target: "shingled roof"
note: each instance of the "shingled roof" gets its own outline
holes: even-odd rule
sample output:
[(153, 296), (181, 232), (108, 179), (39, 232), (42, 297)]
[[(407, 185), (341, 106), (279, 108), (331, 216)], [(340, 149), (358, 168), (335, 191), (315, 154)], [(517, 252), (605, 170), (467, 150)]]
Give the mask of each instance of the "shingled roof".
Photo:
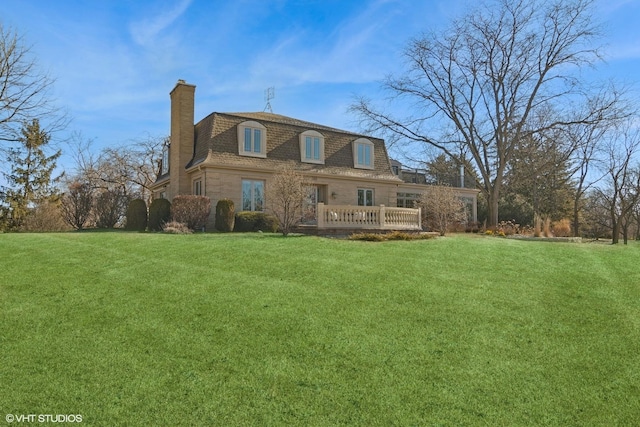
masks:
[(243, 112), (239, 113), (225, 113), (226, 115), (240, 117), (257, 121), (264, 121), (295, 126), (307, 129), (313, 129), (318, 131), (323, 130), (340, 133), (362, 137), (366, 137), (366, 136), (348, 131), (330, 127), (285, 116), (277, 114), (264, 112)]
[[(380, 139), (272, 113), (262, 112), (224, 113), (214, 112), (195, 125), (195, 141), (193, 158), (187, 167), (201, 164), (206, 160), (214, 164), (238, 167), (276, 169), (287, 163), (295, 162), (299, 169), (318, 173), (400, 181), (392, 172), (384, 141)], [(237, 126), (247, 120), (257, 121), (267, 128), (267, 158), (252, 158), (238, 155)], [(308, 130), (319, 131), (325, 137), (325, 165), (300, 163), (299, 134)], [(351, 142), (361, 137), (369, 139), (374, 145), (374, 170), (354, 169)]]

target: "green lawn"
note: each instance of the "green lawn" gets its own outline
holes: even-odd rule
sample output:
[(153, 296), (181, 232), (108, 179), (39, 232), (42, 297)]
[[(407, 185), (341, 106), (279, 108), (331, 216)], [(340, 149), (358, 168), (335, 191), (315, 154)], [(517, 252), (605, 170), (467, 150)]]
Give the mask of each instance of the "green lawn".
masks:
[(464, 425), (513, 426), (522, 425), (631, 426), (640, 423), (640, 244), (621, 246), (516, 241), (490, 237), (458, 236), (422, 241), (376, 243), (260, 234), (232, 235), (212, 234), (178, 235), (122, 233), (0, 234), (0, 414), (82, 414), (82, 425), (182, 426), (359, 425), (365, 426)]

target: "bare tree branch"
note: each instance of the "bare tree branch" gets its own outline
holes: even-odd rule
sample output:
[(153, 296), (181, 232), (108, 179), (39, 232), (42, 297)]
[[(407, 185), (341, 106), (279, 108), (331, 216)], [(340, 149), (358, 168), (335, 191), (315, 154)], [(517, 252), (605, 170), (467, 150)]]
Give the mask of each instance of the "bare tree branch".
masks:
[[(462, 145), (472, 158), (482, 180), (482, 188), (489, 202), (489, 224), (496, 224), (498, 219), (498, 201), (505, 172), (519, 140), (577, 124), (595, 124), (613, 118), (618, 95), (602, 91), (593, 96), (572, 72), (584, 66), (591, 66), (601, 58), (593, 42), (599, 35), (599, 30), (592, 20), (591, 7), (593, 0), (489, 0), (454, 22), (444, 32), (425, 34), (411, 41), (405, 52), (407, 70), (401, 77), (387, 77), (383, 87), (393, 96), (392, 101), (405, 105), (412, 113), (405, 117), (396, 117), (380, 110), (363, 98), (356, 100), (351, 110), (360, 116), (368, 128), (393, 137), (397, 141), (428, 144), (454, 158)], [(544, 111), (552, 111), (557, 114), (536, 126), (534, 119)]]
[(55, 105), (50, 93), (54, 80), (48, 75), (40, 70), (31, 55), (30, 49), (23, 41), (16, 31), (4, 27), (0, 22), (0, 141), (15, 142), (19, 140), (22, 123), (38, 118), (51, 134), (63, 128), (68, 124), (68, 119), (65, 113)]

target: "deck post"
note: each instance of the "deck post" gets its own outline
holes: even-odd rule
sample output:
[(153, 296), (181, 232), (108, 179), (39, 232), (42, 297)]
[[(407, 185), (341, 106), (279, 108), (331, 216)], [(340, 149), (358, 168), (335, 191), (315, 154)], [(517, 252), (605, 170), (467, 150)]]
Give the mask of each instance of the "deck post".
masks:
[(324, 204), (324, 203), (320, 202), (318, 203), (317, 204), (317, 210), (316, 214), (317, 218), (317, 227), (320, 228), (324, 228), (325, 226)]

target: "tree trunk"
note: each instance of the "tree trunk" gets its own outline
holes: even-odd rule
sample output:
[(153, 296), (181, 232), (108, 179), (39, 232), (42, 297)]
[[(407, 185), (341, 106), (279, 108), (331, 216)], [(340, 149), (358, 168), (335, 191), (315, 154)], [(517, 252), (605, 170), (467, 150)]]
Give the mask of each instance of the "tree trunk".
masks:
[(497, 226), (498, 222), (498, 216), (499, 194), (499, 190), (494, 187), (489, 189), (489, 193), (487, 199), (487, 227), (493, 227)]
[(619, 243), (620, 225), (619, 221), (616, 219), (612, 219), (612, 244), (617, 244)]
[(573, 214), (573, 237), (580, 237), (579, 222), (579, 198), (574, 199)]
[(502, 171), (498, 169), (498, 175), (493, 185), (485, 185), (485, 190), (487, 197), (487, 227), (494, 227), (498, 225), (498, 207), (500, 199), (500, 194), (502, 175)]

